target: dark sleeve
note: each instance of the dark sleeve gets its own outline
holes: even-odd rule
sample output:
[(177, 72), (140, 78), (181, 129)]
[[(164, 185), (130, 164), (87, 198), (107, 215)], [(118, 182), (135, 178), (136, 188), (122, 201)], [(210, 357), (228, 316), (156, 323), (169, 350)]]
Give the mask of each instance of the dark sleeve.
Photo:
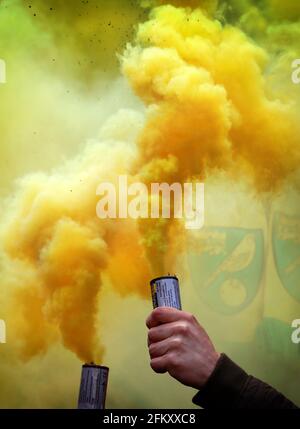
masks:
[(249, 375), (241, 368), (232, 361), (224, 354), (222, 354), (214, 370), (209, 379), (201, 391), (197, 393), (193, 400), (194, 404), (198, 405), (206, 409), (298, 409), (298, 407), (273, 388), (261, 381)]

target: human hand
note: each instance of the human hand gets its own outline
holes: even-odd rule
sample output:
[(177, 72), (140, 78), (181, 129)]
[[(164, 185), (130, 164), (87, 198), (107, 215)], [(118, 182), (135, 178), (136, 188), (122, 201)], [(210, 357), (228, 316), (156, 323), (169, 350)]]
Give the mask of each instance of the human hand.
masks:
[(198, 389), (202, 388), (212, 373), (221, 355), (215, 349), (209, 337), (193, 315), (173, 308), (163, 307), (157, 307), (150, 315), (147, 319), (146, 324), (149, 329), (148, 336), (148, 344), (151, 361), (150, 365), (155, 372), (160, 373), (168, 372), (173, 377), (183, 384)]

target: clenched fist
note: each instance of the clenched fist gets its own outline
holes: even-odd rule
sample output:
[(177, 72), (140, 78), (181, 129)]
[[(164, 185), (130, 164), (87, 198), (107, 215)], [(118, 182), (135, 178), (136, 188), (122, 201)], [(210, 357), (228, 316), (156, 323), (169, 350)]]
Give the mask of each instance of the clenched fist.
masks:
[(151, 366), (154, 371), (158, 373), (163, 373), (167, 372), (173, 377), (183, 384), (200, 390), (204, 385), (212, 373), (220, 356), (216, 351), (210, 339), (203, 328), (199, 324), (194, 316), (188, 313), (173, 308), (163, 307), (159, 307), (154, 310), (147, 319), (146, 324), (149, 329), (148, 336), (148, 344), (151, 361)]

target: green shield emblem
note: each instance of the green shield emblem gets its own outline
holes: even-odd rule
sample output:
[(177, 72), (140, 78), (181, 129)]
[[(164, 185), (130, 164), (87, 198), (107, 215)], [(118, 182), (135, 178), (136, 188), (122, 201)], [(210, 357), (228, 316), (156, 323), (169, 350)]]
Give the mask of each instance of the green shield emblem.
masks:
[(259, 229), (252, 229), (217, 227), (212, 227), (203, 229), (192, 236), (188, 244), (189, 251), (187, 256), (188, 264), (191, 274), (192, 281), (202, 301), (206, 303), (214, 310), (219, 313), (226, 315), (233, 315), (243, 310), (252, 302), (258, 291), (263, 272), (264, 256), (264, 244), (263, 231)]
[(275, 264), (280, 280), (285, 288), (292, 297), (298, 301), (300, 301), (300, 226), (300, 217), (290, 216), (278, 212), (274, 214), (272, 241), (273, 239), (273, 251)]

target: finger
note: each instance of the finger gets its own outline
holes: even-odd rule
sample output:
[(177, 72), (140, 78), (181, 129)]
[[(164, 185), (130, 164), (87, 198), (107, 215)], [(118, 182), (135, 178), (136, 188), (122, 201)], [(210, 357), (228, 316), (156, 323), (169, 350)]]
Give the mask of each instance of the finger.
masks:
[(159, 342), (150, 344), (149, 347), (149, 352), (151, 359), (160, 357), (164, 355), (168, 352), (172, 345), (172, 338), (168, 338), (164, 340)]
[(173, 308), (167, 307), (159, 307), (152, 311), (152, 312), (149, 316), (146, 321), (146, 324), (149, 329), (155, 326), (157, 326), (164, 323), (170, 323), (179, 320), (183, 317), (184, 317), (184, 312), (181, 311)]
[(157, 373), (158, 373), (162, 374), (167, 372), (168, 361), (166, 355), (164, 355), (164, 356), (152, 359), (151, 360), (150, 365), (153, 370)]
[(148, 334), (148, 346), (153, 343), (158, 342), (170, 337), (179, 330), (178, 327), (178, 323), (180, 322), (171, 322), (171, 323), (160, 325), (156, 327), (149, 329)]

